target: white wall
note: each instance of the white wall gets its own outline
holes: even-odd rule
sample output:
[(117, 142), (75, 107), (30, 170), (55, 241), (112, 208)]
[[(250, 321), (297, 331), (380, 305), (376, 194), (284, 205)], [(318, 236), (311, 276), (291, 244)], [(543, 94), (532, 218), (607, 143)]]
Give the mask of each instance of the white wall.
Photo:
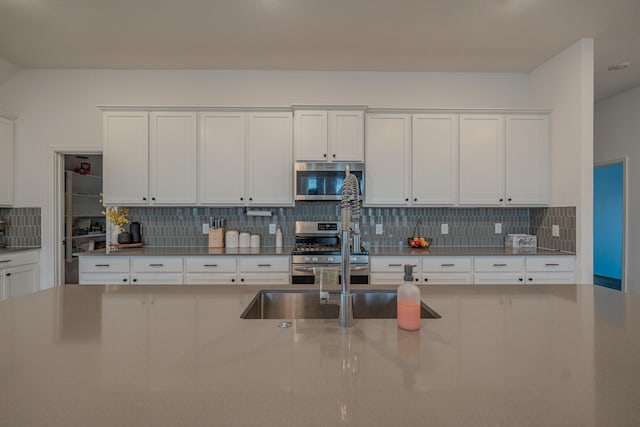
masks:
[(168, 70), (164, 71), (133, 70), (23, 70), (0, 86), (0, 107), (19, 117), (16, 123), (16, 206), (42, 207), (42, 287), (53, 286), (53, 234), (52, 209), (53, 147), (101, 147), (101, 114), (95, 105), (245, 106), (259, 106), (301, 104), (353, 104), (373, 107), (518, 108), (529, 105), (527, 74), (334, 72), (223, 71)]
[(531, 106), (549, 107), (553, 109), (551, 128), (551, 148), (550, 152), (551, 164), (551, 196), (550, 205), (555, 206), (576, 206), (577, 276), (578, 283), (592, 283), (593, 265), (593, 109), (594, 102), (593, 89), (593, 63), (594, 59), (593, 40), (584, 39), (577, 42), (535, 69), (531, 74)]
[(595, 133), (594, 156), (595, 162), (603, 162), (627, 158), (627, 176), (628, 180), (627, 195), (627, 216), (626, 248), (627, 268), (624, 274), (626, 278), (627, 291), (640, 294), (640, 281), (636, 279), (640, 274), (640, 265), (637, 261), (640, 250), (640, 197), (640, 186), (633, 184), (640, 182), (640, 169), (637, 165), (640, 161), (640, 86), (596, 103), (595, 112)]

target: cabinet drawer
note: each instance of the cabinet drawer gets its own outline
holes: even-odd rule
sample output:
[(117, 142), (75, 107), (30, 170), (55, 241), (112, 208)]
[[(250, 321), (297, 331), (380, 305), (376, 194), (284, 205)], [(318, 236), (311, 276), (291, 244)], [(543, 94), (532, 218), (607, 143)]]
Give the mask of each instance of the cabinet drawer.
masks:
[(425, 257), (422, 261), (422, 272), (429, 272), (470, 272), (472, 269), (472, 258), (466, 257)]
[(132, 272), (140, 273), (161, 272), (183, 273), (183, 261), (182, 257), (132, 257), (131, 268)]
[(132, 285), (172, 285), (183, 284), (183, 273), (141, 273), (139, 274), (132, 274), (130, 279)]
[(129, 285), (129, 276), (128, 272), (126, 273), (82, 273), (82, 271), (79, 275), (79, 285)]
[(502, 285), (506, 284), (513, 285), (520, 285), (524, 284), (524, 277), (523, 273), (506, 272), (508, 273), (476, 273), (474, 276), (474, 284), (481, 285)]
[(79, 260), (79, 273), (129, 273), (129, 257), (111, 256), (97, 257), (99, 256), (81, 256)]
[(423, 276), (422, 284), (431, 285), (458, 285), (473, 284), (473, 275), (470, 273), (424, 273)]
[(571, 272), (575, 270), (575, 258), (571, 256), (555, 256), (549, 257), (538, 256), (534, 257), (526, 257), (526, 267), (527, 271), (546, 272), (560, 271)]
[(34, 251), (12, 252), (11, 254), (4, 254), (0, 255), (0, 269), (5, 268), (22, 265), (31, 264), (35, 264), (39, 263), (39, 251), (36, 250)]
[(288, 273), (290, 270), (290, 257), (280, 256), (265, 257), (259, 256), (239, 257), (239, 272), (283, 272)]
[[(398, 286), (404, 283), (404, 272), (395, 272), (393, 273), (371, 273), (369, 277), (369, 281), (371, 285), (383, 285)], [(418, 276), (414, 273), (414, 284), (420, 284), (420, 280)]]
[(474, 267), (476, 272), (520, 272), (524, 270), (524, 257), (477, 257), (474, 261)]
[(235, 271), (231, 273), (189, 273), (185, 275), (184, 283), (190, 285), (229, 285), (237, 283)]
[(572, 272), (537, 272), (535, 273), (527, 273), (526, 278), (526, 284), (537, 284), (541, 285), (548, 284), (575, 284), (575, 274)]
[(236, 269), (236, 257), (232, 256), (206, 256), (202, 257), (184, 257), (185, 265), (185, 269), (186, 273), (216, 273), (220, 272), (235, 273)]
[(286, 285), (290, 284), (290, 277), (288, 273), (261, 274), (257, 273), (247, 273), (239, 275), (238, 284), (249, 285)]
[(419, 257), (398, 257), (376, 256), (370, 258), (370, 268), (371, 272), (388, 272), (399, 273), (402, 275), (401, 280), (404, 273), (404, 265), (407, 264), (414, 265), (414, 274), (420, 270), (420, 263), (421, 261)]

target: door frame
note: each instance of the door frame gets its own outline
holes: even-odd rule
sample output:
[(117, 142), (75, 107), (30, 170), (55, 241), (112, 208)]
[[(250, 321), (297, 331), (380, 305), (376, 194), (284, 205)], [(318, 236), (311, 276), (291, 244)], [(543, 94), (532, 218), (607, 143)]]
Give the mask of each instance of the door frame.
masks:
[[(628, 292), (627, 287), (628, 267), (627, 263), (628, 243), (627, 235), (628, 229), (628, 188), (629, 190), (628, 181), (629, 172), (628, 169), (628, 157), (626, 157), (611, 160), (596, 162), (594, 164), (594, 168), (622, 164), (622, 192), (623, 204), (622, 209), (623, 213), (622, 224), (622, 273), (621, 288), (622, 292)], [(595, 199), (593, 203), (597, 203)]]
[(60, 286), (64, 284), (64, 248), (62, 244), (65, 238), (64, 227), (65, 191), (64, 192), (65, 180), (65, 165), (64, 160), (66, 155), (102, 155), (103, 151), (102, 147), (52, 147), (51, 152), (51, 159), (53, 168), (52, 185), (52, 201), (53, 213), (50, 224), (53, 236), (51, 243), (51, 252), (53, 255), (53, 272), (54, 286)]

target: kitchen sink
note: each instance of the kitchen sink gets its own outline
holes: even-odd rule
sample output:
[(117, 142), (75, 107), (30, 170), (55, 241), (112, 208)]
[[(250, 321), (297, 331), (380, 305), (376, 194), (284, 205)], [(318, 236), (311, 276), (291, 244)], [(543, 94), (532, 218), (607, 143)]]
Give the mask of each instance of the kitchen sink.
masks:
[[(339, 305), (335, 302), (339, 301), (340, 291), (330, 293), (329, 303), (321, 303), (318, 290), (260, 290), (240, 316), (244, 319), (339, 319)], [(383, 290), (352, 290), (353, 298), (353, 319), (391, 319), (397, 317), (397, 297), (395, 291)], [(421, 301), (421, 318), (436, 319), (442, 317), (426, 304)]]

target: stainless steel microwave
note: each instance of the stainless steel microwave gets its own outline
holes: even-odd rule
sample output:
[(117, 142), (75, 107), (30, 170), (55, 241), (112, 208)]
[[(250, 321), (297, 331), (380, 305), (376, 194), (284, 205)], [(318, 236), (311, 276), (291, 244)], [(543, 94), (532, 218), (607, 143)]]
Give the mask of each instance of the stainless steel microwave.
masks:
[(341, 190), (345, 176), (345, 169), (348, 165), (351, 174), (356, 175), (360, 188), (361, 199), (364, 192), (364, 163), (338, 162), (319, 163), (313, 162), (297, 162), (295, 168), (295, 199), (303, 201), (314, 201), (341, 200)]

